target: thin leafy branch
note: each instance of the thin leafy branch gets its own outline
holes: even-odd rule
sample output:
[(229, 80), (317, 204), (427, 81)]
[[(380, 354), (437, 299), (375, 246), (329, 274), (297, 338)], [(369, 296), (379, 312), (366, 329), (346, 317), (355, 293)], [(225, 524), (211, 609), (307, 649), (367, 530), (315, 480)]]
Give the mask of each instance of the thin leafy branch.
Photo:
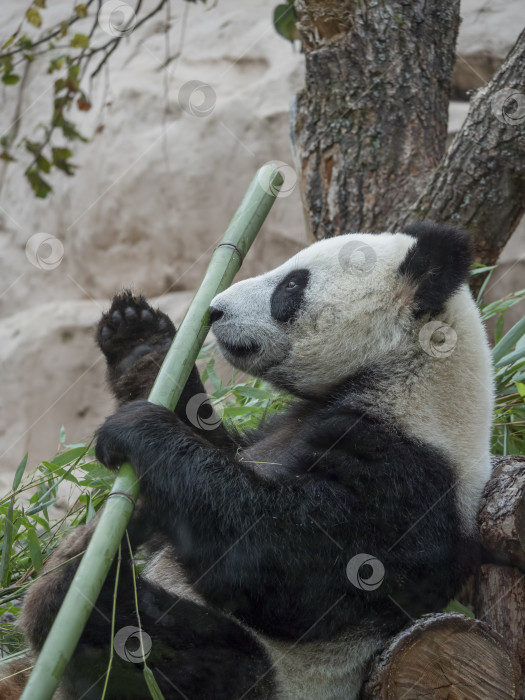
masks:
[[(76, 5), (72, 15), (45, 28), (46, 0), (34, 0), (15, 31), (0, 46), (0, 78), (5, 86), (21, 86), (12, 125), (0, 138), (0, 159), (7, 165), (18, 160), (15, 148), (21, 147), (31, 154), (31, 160), (24, 173), (35, 195), (44, 199), (53, 190), (49, 176), (58, 170), (71, 177), (78, 166), (72, 161), (74, 142), (85, 142), (89, 139), (79, 131), (75, 112), (88, 112), (92, 107), (92, 93), (97, 77), (126, 37), (152, 19), (168, 4), (169, 0), (160, 0), (149, 11), (143, 12), (143, 0), (136, 0), (134, 7), (123, 2), (119, 10), (108, 16), (103, 0), (90, 0)], [(25, 86), (25, 78), (34, 61), (49, 58), (46, 73), (55, 77), (51, 87), (53, 91), (51, 117), (40, 124), (36, 134), (24, 135), (18, 140), (21, 117), (20, 106)], [(121, 9), (125, 8), (123, 19)]]

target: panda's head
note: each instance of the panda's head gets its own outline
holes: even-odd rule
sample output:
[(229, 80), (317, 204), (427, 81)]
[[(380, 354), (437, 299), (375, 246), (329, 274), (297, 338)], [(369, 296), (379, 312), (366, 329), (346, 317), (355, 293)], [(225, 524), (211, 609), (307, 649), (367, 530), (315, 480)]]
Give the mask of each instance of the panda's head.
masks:
[(403, 233), (351, 234), (320, 241), (305, 249), (277, 268), (267, 273), (235, 284), (214, 298), (211, 307), (212, 328), (224, 357), (236, 368), (266, 379), (278, 386), (298, 395), (320, 395), (365, 367), (406, 354), (417, 339), (421, 325), (442, 312), (466, 279), (471, 261), (469, 241), (465, 233), (426, 222), (413, 225)]

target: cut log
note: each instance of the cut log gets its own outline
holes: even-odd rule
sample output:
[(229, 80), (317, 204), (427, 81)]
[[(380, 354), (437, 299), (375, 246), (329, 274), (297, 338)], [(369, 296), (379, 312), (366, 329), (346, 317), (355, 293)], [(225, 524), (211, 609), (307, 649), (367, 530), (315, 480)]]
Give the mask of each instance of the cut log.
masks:
[(493, 475), (484, 490), (478, 517), (483, 546), (486, 551), (486, 559), (507, 564), (518, 567), (521, 571), (525, 571), (525, 456), (493, 458)]
[(494, 630), (504, 637), (507, 648), (519, 667), (520, 677), (518, 681), (519, 692), (516, 697), (525, 698), (525, 575), (516, 568), (490, 564), (486, 564), (479, 569), (475, 608), (476, 616), (488, 624)]
[(514, 700), (517, 696), (519, 671), (502, 637), (483, 622), (456, 613), (441, 613), (424, 616), (411, 627), (397, 635), (374, 662), (369, 678), (362, 691), (362, 700), (412, 700), (425, 698), (435, 700)]

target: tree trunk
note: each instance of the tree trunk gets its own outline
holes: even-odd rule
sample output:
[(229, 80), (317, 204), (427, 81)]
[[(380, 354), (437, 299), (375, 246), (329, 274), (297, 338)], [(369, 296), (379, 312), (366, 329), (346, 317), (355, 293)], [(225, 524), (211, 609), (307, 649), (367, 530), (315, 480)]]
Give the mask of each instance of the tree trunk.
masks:
[(395, 637), (390, 644), (374, 662), (369, 678), (362, 691), (362, 700), (407, 700), (417, 698), (431, 698), (437, 700), (515, 700), (519, 673), (503, 639), (484, 623), (455, 613), (442, 613), (424, 616), (411, 627)]
[(296, 0), (295, 6), (306, 59), (306, 85), (292, 108), (292, 144), (309, 227), (315, 238), (324, 238), (347, 232), (387, 230), (395, 212), (401, 213), (421, 192), (444, 154), (447, 134), (448, 105), (459, 17), (459, 0), (398, 1), (371, 3), (354, 0)]
[(485, 622), (494, 630), (503, 636), (510, 654), (517, 664), (519, 673), (517, 698), (525, 698), (525, 575), (514, 567), (501, 566), (486, 564), (481, 567), (478, 576), (475, 606), (476, 617)]
[(467, 121), (452, 143), (448, 154), (444, 157), (451, 75), (455, 57), (455, 43), (459, 18), (458, 0), (416, 0), (410, 3), (392, 0), (380, 3), (367, 3), (356, 0), (296, 0), (295, 6), (306, 59), (306, 86), (297, 96), (291, 115), (292, 147), (309, 230), (318, 239), (355, 231), (397, 230), (411, 220), (426, 218), (467, 228), (473, 235), (476, 259), (493, 264), (525, 211), (525, 31), (520, 37), (505, 64), (489, 85), (475, 94)]

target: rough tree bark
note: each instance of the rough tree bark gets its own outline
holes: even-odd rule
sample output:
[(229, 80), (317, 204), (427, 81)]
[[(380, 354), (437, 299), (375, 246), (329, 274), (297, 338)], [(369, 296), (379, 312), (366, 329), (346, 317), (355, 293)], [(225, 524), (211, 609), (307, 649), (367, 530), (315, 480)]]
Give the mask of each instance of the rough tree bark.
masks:
[(509, 124), (497, 118), (491, 107), (492, 97), (507, 87), (525, 95), (525, 34), (521, 35), (506, 64), (488, 86), (475, 95), (467, 122), (445, 156), (445, 143), (451, 78), (459, 16), (459, 0), (422, 0), (367, 3), (360, 0), (296, 0), (295, 4), (306, 61), (306, 86), (298, 95), (292, 110), (292, 146), (306, 213), (307, 226), (316, 239), (354, 231), (394, 230), (409, 220), (425, 217), (444, 223), (453, 223), (472, 230), (478, 259), (493, 264), (525, 210), (525, 119), (516, 118), (524, 106), (511, 101), (499, 106), (509, 112)]
[(492, 476), (484, 490), (479, 512), (478, 519), (486, 561), (507, 564), (525, 571), (525, 456), (492, 458), (493, 469)]
[[(472, 99), (470, 109), (465, 123), (454, 139), (445, 157), (418, 201), (406, 217), (401, 217), (400, 222), (424, 218), (457, 224), (469, 230), (475, 242), (477, 261), (492, 264), (496, 262), (503, 247), (525, 212), (525, 29), (521, 34), (502, 68), (487, 86), (479, 90)], [(521, 102), (517, 103), (508, 88), (513, 88)]]
[(508, 648), (519, 667), (520, 674), (517, 697), (525, 698), (525, 501), (525, 457), (493, 458), (493, 475), (484, 490), (478, 518), (483, 547), (483, 558), (485, 562), (476, 573), (474, 580), (472, 603), (476, 617), (487, 623), (504, 637)]
[(476, 617), (489, 625), (491, 629), (500, 634), (505, 639), (506, 647), (515, 663), (519, 674), (517, 684), (516, 698), (525, 698), (525, 576), (517, 567), (502, 566), (491, 564), (485, 564), (480, 567), (477, 578), (474, 606)]

